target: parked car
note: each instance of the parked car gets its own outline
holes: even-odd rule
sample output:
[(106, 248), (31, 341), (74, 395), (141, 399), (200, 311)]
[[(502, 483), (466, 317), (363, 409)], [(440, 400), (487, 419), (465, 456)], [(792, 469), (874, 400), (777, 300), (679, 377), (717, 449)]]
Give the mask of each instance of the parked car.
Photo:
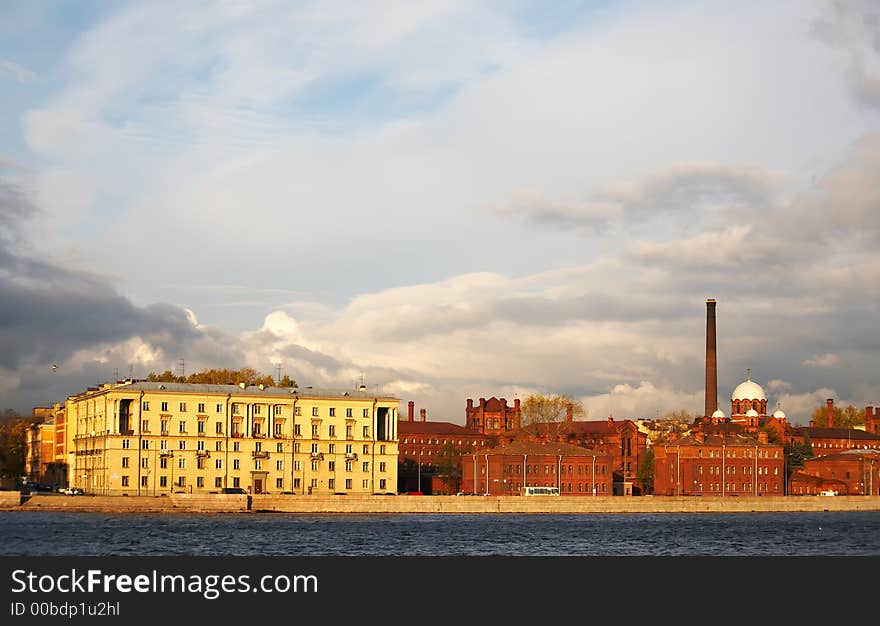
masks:
[(247, 493), (245, 489), (238, 487), (239, 488), (233, 487), (222, 488), (221, 493), (224, 494), (233, 494), (246, 495)]

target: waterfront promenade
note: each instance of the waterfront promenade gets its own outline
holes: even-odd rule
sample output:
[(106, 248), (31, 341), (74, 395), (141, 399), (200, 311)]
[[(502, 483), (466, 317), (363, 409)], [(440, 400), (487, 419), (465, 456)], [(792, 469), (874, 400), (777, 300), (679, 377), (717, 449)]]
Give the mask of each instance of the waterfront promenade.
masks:
[(658, 496), (636, 497), (600, 497), (440, 496), (341, 496), (181, 494), (161, 496), (73, 496), (38, 494), (23, 497), (17, 492), (0, 492), (0, 511), (26, 511), (132, 513), (175, 513), (198, 512), (257, 514), (274, 512), (300, 514), (323, 513), (354, 514), (430, 514), (447, 513), (488, 514), (509, 513), (513, 514), (672, 513), (880, 511), (880, 496), (693, 497)]

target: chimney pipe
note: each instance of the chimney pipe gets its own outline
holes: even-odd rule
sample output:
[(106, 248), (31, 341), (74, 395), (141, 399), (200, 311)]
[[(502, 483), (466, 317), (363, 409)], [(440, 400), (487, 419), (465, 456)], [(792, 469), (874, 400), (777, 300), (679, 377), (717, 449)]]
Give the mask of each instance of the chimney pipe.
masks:
[(827, 408), (827, 428), (834, 428), (834, 412), (833, 399), (829, 398), (826, 402)]
[(706, 355), (705, 374), (706, 378), (705, 391), (705, 416), (709, 417), (718, 409), (717, 400), (717, 361), (716, 338), (716, 325), (715, 316), (716, 301), (713, 299), (706, 299), (707, 312), (706, 331)]
[(409, 401), (408, 404), (408, 421), (413, 423), (414, 419), (414, 401)]
[(422, 408), (421, 410), (420, 408), (420, 418), (421, 422), (425, 422), (426, 420), (426, 409)]
[(566, 406), (566, 421), (570, 423), (573, 419), (573, 406), (570, 402)]
[(865, 411), (865, 430), (868, 432), (875, 432), (874, 423), (874, 406), (866, 406)]

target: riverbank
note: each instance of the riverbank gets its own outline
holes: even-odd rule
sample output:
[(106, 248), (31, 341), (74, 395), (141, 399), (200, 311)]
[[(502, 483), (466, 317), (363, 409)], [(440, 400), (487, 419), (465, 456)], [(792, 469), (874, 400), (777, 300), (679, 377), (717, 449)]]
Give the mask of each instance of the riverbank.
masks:
[(129, 513), (274, 513), (309, 514), (318, 513), (347, 514), (436, 514), (440, 513), (477, 514), (484, 513), (541, 514), (643, 513), (806, 512), (839, 511), (880, 511), (880, 496), (706, 497), (649, 496), (645, 497), (600, 497), (438, 496), (339, 496), (188, 494), (174, 494), (166, 496), (68, 496), (49, 494), (22, 496), (17, 492), (0, 492), (0, 511), (29, 511)]

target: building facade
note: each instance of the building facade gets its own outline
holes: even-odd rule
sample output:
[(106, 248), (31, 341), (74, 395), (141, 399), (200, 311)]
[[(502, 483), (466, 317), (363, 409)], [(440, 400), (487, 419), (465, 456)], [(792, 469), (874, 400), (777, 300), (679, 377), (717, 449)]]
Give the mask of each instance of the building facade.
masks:
[(873, 450), (863, 450), (852, 449), (819, 456), (805, 461), (804, 466), (800, 471), (793, 473), (789, 481), (788, 494), (793, 495), (814, 495), (824, 492), (833, 492), (839, 495), (880, 495), (880, 452)]
[(784, 495), (785, 471), (783, 445), (767, 443), (766, 437), (754, 438), (739, 434), (713, 434), (695, 433), (670, 443), (659, 444), (652, 447), (654, 455), (654, 493), (658, 495), (691, 496), (739, 496)]
[(65, 443), (70, 485), (92, 493), (112, 495), (157, 495), (175, 492), (208, 493), (227, 488), (240, 488), (252, 493), (332, 494), (337, 493), (394, 493), (397, 483), (397, 398), (366, 395), (364, 390), (353, 392), (237, 385), (184, 384), (149, 382), (124, 382), (91, 389), (67, 399)]
[(419, 409), (420, 419), (416, 421), (414, 402), (410, 401), (408, 405), (407, 419), (398, 421), (399, 458), (398, 479), (398, 492), (418, 492), (431, 495), (455, 493), (459, 490), (461, 479), (461, 455), (493, 446), (494, 438), (475, 430), (454, 423), (427, 421), (426, 409)]
[(564, 443), (552, 442), (516, 441), (508, 444), (462, 456), (462, 492), (467, 494), (504, 495), (520, 495), (523, 486), (539, 486), (558, 487), (561, 496), (611, 496), (613, 486), (613, 467), (610, 455)]
[(508, 406), (506, 399), (493, 397), (488, 399), (480, 398), (478, 404), (475, 405), (473, 399), (467, 398), (466, 417), (465, 427), (481, 432), (486, 435), (499, 436), (519, 430), (521, 423), (521, 417), (520, 400), (515, 398), (513, 407)]

